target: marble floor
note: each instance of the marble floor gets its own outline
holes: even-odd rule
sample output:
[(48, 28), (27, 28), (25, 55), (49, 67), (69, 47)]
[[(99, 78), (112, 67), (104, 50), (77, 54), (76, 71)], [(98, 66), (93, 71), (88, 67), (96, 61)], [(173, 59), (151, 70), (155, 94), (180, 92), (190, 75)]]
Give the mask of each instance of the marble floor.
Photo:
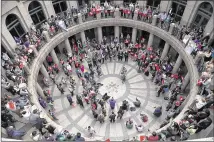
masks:
[[(112, 140), (124, 140), (132, 138), (134, 136), (139, 135), (135, 128), (129, 130), (125, 127), (125, 123), (129, 118), (133, 118), (134, 124), (142, 124), (144, 127), (144, 131), (142, 135), (150, 133), (148, 131), (149, 128), (150, 131), (158, 129), (160, 124), (165, 118), (166, 114), (165, 109), (161, 117), (157, 118), (153, 115), (154, 107), (162, 105), (164, 109), (167, 102), (163, 97), (156, 97), (156, 87), (151, 81), (150, 77), (147, 77), (137, 72), (137, 67), (136, 63), (130, 60), (127, 62), (121, 62), (117, 61), (107, 62), (101, 66), (103, 76), (95, 79), (98, 82), (104, 84), (99, 90), (98, 98), (101, 98), (104, 93), (108, 93), (110, 96), (115, 98), (116, 102), (116, 107), (113, 111), (117, 114), (118, 109), (121, 104), (123, 100), (127, 100), (131, 106), (137, 97), (141, 102), (141, 107), (136, 109), (136, 111), (127, 111), (123, 116), (122, 120), (117, 119), (115, 123), (110, 123), (108, 116), (105, 118), (105, 122), (102, 124), (94, 119), (92, 113), (90, 106), (84, 103), (84, 108), (81, 108), (79, 105), (75, 104), (75, 106), (70, 106), (67, 100), (66, 96), (69, 92), (66, 87), (64, 95), (61, 95), (55, 84), (51, 88), (53, 96), (56, 116), (59, 120), (56, 122), (72, 133), (81, 132), (83, 136), (88, 137), (87, 131), (84, 129), (89, 125), (93, 127), (96, 132), (95, 137), (104, 140), (109, 138)], [(76, 85), (75, 94), (81, 94), (83, 89), (81, 83), (74, 72), (73, 78), (74, 77), (76, 81)], [(127, 70), (127, 79), (125, 83), (122, 83), (119, 73), (124, 65)], [(140, 113), (147, 114), (149, 119), (145, 124), (140, 118)], [(66, 75), (62, 72), (58, 75), (57, 80), (58, 82)], [(107, 115), (112, 112), (108, 103), (106, 105)], [(98, 112), (101, 111), (100, 105), (98, 105)], [(87, 71), (87, 65), (85, 62), (84, 64)], [(76, 101), (75, 96), (73, 100)]]
[[(113, 141), (131, 140), (134, 136), (147, 135), (154, 130), (157, 130), (164, 119), (165, 119), (166, 115), (165, 107), (168, 101), (163, 99), (164, 96), (156, 97), (156, 91), (157, 87), (151, 81), (150, 77), (147, 77), (142, 74), (137, 72), (137, 67), (136, 63), (130, 60), (127, 62), (121, 62), (117, 61), (107, 62), (101, 66), (103, 75), (99, 78), (95, 77), (96, 81), (104, 84), (99, 90), (98, 98), (101, 98), (103, 94), (107, 92), (111, 96), (115, 98), (116, 102), (116, 107), (114, 111), (117, 115), (118, 108), (125, 99), (132, 105), (136, 98), (137, 97), (141, 102), (141, 107), (136, 109), (136, 111), (127, 111), (123, 116), (122, 120), (118, 120), (114, 123), (110, 123), (108, 116), (105, 118), (105, 122), (101, 125), (99, 121), (94, 120), (91, 110), (90, 105), (84, 104), (84, 109), (75, 103), (75, 106), (70, 106), (66, 96), (69, 92), (67, 87), (65, 87), (65, 92), (62, 96), (54, 83), (48, 88), (52, 91), (54, 102), (56, 117), (60, 120), (56, 121), (56, 122), (70, 132), (73, 133), (81, 132), (87, 141), (96, 141), (94, 140), (103, 141), (109, 139)], [(25, 120), (15, 115), (16, 119), (19, 121), (15, 123), (16, 129), (20, 130), (21, 129), (27, 132), (23, 139), (28, 141), (32, 141), (30, 135), (36, 128), (29, 124), (26, 124)], [(142, 133), (138, 133), (135, 128), (129, 129), (126, 128), (125, 123), (131, 117), (135, 124), (141, 124), (144, 126), (144, 130)], [(196, 135), (191, 136), (190, 139), (194, 139), (201, 138), (209, 136), (213, 136), (213, 123), (212, 126)], [(80, 81), (74, 72), (72, 76), (76, 79), (76, 85), (75, 94), (81, 94), (83, 89)], [(120, 78), (119, 73), (124, 65), (127, 69), (127, 81), (123, 84)], [(155, 108), (153, 108), (161, 105), (164, 109), (163, 110), (163, 114), (161, 117), (157, 118), (152, 114)], [(95, 129), (96, 133), (94, 137), (90, 138), (85, 128), (90, 125)], [(140, 118), (140, 113), (148, 114), (148, 122), (144, 123)], [(60, 82), (62, 77), (66, 77), (64, 73), (60, 72), (57, 77), (57, 83)], [(108, 114), (112, 112), (110, 109), (109, 104), (106, 104), (106, 108)], [(2, 137), (7, 137), (5, 129), (2, 129)], [(87, 62), (83, 62), (84, 65), (87, 71), (88, 69)], [(213, 114), (213, 110), (211, 110), (211, 114), (210, 118), (214, 119)], [(98, 111), (100, 111), (100, 105), (98, 105)], [(77, 101), (76, 100), (75, 95), (73, 100)], [(43, 88), (45, 86), (40, 83)]]

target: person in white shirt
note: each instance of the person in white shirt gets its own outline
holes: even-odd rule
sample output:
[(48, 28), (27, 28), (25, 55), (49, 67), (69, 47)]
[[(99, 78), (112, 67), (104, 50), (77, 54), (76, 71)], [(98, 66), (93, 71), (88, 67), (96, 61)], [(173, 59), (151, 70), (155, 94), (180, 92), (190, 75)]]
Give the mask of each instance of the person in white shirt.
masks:
[(68, 28), (67, 30), (65, 23), (61, 18), (58, 22), (59, 27), (65, 31), (68, 32)]
[(32, 23), (31, 29), (35, 32), (36, 32), (36, 28), (34, 24)]
[(105, 1), (104, 5), (105, 9), (108, 9), (109, 5), (107, 1)]
[(132, 2), (129, 4), (129, 8), (131, 12), (132, 11), (134, 10), (134, 6)]
[(92, 8), (95, 8), (96, 5), (94, 1), (92, 4)]
[(139, 9), (139, 3), (137, 1), (135, 4), (135, 9)]
[(94, 134), (96, 133), (93, 127), (89, 126), (86, 128), (91, 138), (93, 135)]
[(159, 17), (160, 16), (161, 27), (161, 29), (164, 22), (167, 17), (167, 13), (164, 11), (165, 12), (161, 13), (160, 13)]
[(30, 135), (31, 138), (32, 136), (33, 141), (41, 141), (42, 140), (42, 136), (41, 133), (37, 132), (38, 131), (33, 131)]
[(143, 125), (139, 124), (141, 125), (135, 125), (135, 127), (138, 132), (142, 132), (143, 130)]

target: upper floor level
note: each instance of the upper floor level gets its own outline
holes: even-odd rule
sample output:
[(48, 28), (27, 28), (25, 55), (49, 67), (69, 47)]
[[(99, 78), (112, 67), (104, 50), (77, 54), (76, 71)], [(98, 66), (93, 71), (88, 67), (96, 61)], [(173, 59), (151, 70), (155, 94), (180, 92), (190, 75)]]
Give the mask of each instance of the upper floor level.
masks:
[(14, 36), (18, 37), (22, 37), (28, 32), (32, 25), (32, 23), (37, 26), (39, 26), (43, 23), (47, 21), (52, 15), (54, 16), (60, 14), (65, 14), (69, 11), (72, 12), (74, 8), (78, 9), (87, 6), (89, 7), (95, 5), (103, 5), (106, 3), (110, 3), (114, 6), (118, 5), (119, 7), (130, 6), (129, 4), (132, 3), (136, 6), (138, 5), (140, 9), (145, 10), (145, 7), (153, 9), (151, 10), (157, 9), (162, 12), (165, 11), (173, 17), (173, 22), (180, 22), (181, 25), (194, 26), (199, 27), (203, 27), (205, 32), (203, 33), (208, 33), (213, 34), (213, 10), (214, 4), (213, 6), (213, 1), (209, 0), (205, 1), (198, 1), (176, 0), (172, 1), (154, 0), (137, 1), (135, 0), (94, 0), (96, 1), (88, 0), (77, 0), (67, 1), (63, 0), (45, 1), (36, 1), (38, 0), (30, 1), (22, 1), (16, 0), (18, 1), (2, 1), (2, 40), (5, 46), (9, 46), (13, 48), (15, 47), (14, 40)]

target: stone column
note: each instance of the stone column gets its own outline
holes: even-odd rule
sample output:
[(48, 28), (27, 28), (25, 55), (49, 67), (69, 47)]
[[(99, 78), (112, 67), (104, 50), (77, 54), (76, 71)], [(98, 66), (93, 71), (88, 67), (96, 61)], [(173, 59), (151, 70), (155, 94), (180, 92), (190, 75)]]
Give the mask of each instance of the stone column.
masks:
[[(153, 42), (154, 36), (151, 32), (150, 34), (149, 39), (147, 46), (149, 47), (152, 46)], [(155, 26), (156, 26), (157, 22), (157, 20), (158, 16), (156, 15), (153, 16), (152, 25)]]
[(86, 38), (84, 30), (83, 32), (80, 32), (81, 40), (84, 45), (86, 42)]
[(102, 27), (98, 27), (97, 29), (98, 35), (98, 42), (101, 43), (102, 41), (103, 36), (102, 33)]
[(137, 20), (138, 18), (138, 10), (136, 10), (135, 9), (134, 14), (133, 20)]
[(33, 22), (31, 17), (29, 13), (25, 7), (23, 2), (20, 2), (17, 4), (18, 12), (20, 12), (21, 16), (20, 18), (23, 18), (23, 20), (20, 19), (21, 21), (25, 23), (26, 24), (22, 27), (27, 31), (29, 31), (31, 27)]
[(44, 65), (42, 64), (41, 68), (40, 69), (40, 70), (44, 77), (45, 76), (47, 78), (49, 78), (49, 75)]
[(171, 34), (172, 34), (175, 27), (175, 25), (176, 24), (172, 23), (171, 22), (170, 27), (168, 32)]
[(161, 55), (161, 60), (163, 60), (166, 56), (168, 53), (170, 46), (166, 41), (164, 48), (164, 49)]
[(116, 18), (120, 18), (120, 15), (119, 8), (116, 8), (114, 14), (115, 19)]
[(148, 47), (152, 46), (154, 37), (155, 36), (151, 33), (150, 33), (148, 42), (147, 47)]
[(189, 83), (190, 81), (190, 77), (189, 72), (188, 72), (185, 77), (183, 83), (181, 87), (181, 90), (184, 91)]
[[(82, 32), (80, 32), (81, 39), (82, 43), (85, 43), (86, 41), (86, 39), (84, 31)], [(82, 18), (82, 14), (80, 13), (78, 13), (78, 20), (79, 24), (83, 23)]]
[[(164, 48), (163, 53), (162, 51), (161, 59), (164, 59), (168, 53), (170, 46), (166, 41)], [(168, 31), (171, 35), (174, 29), (175, 25), (176, 24), (172, 23), (170, 25), (169, 31)]]
[(97, 20), (101, 19), (101, 12), (100, 12), (96, 14)]
[(68, 54), (72, 54), (72, 52), (70, 44), (68, 39), (66, 39), (65, 42), (65, 46), (67, 50)]
[(157, 22), (158, 15), (154, 15), (153, 17), (152, 24), (154, 26), (156, 26)]
[(51, 39), (48, 32), (44, 30), (42, 33), (42, 34), (44, 37), (47, 43), (48, 42), (51, 40)]
[(119, 26), (115, 26), (114, 28), (114, 32), (115, 38), (116, 36), (119, 40)]
[[(114, 35), (116, 38), (117, 36), (119, 40), (119, 26), (114, 26)], [(116, 8), (114, 14), (115, 19), (120, 18), (119, 8)]]
[(39, 56), (37, 55), (39, 54), (37, 49), (36, 49), (35, 45), (30, 45), (29, 48), (33, 50), (35, 56)]
[(42, 87), (40, 86), (38, 82), (37, 82), (36, 86), (36, 90), (38, 94), (39, 95), (44, 98), (46, 98), (43, 91)]
[(172, 74), (173, 72), (173, 74), (177, 72), (182, 62), (182, 58), (180, 54), (179, 57), (178, 57), (176, 62), (173, 68)]
[(83, 23), (82, 16), (82, 14), (80, 13), (78, 13), (78, 22), (79, 24)]
[(137, 30), (138, 29), (134, 28), (132, 30), (132, 42), (135, 43), (136, 42)]
[(205, 54), (204, 54), (199, 51), (194, 59), (195, 65), (197, 65), (201, 58), (204, 58)]
[(57, 56), (54, 50), (54, 48), (50, 53), (53, 59), (54, 63), (58, 64), (59, 66), (59, 61)]
[(30, 70), (27, 64), (24, 65), (24, 70), (27, 74), (28, 76), (30, 74)]
[(44, 4), (46, 8), (47, 12), (48, 18), (51, 18), (51, 15), (56, 16), (56, 14), (53, 6), (52, 1), (44, 1)]

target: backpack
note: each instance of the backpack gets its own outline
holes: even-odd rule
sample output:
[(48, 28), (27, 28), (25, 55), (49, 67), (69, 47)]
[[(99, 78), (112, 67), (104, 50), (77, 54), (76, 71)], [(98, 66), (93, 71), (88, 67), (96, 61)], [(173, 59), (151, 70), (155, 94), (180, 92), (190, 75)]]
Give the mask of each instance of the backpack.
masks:
[(130, 107), (130, 111), (135, 111), (137, 109), (134, 107)]

